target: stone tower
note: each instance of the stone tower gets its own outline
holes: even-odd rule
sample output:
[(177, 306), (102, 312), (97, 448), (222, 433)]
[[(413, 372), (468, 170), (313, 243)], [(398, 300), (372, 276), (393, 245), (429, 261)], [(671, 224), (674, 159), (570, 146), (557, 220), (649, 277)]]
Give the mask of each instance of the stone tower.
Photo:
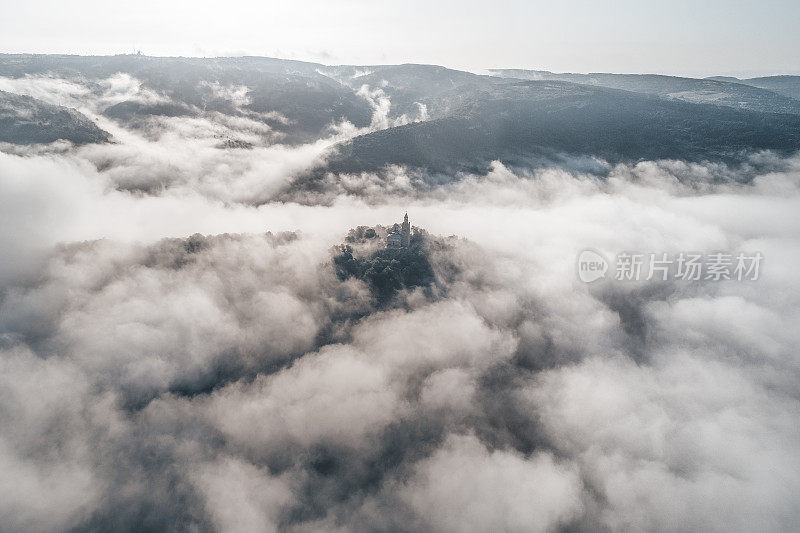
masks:
[(404, 220), (402, 224), (402, 246), (407, 248), (410, 244), (410, 225), (407, 212), (404, 217)]

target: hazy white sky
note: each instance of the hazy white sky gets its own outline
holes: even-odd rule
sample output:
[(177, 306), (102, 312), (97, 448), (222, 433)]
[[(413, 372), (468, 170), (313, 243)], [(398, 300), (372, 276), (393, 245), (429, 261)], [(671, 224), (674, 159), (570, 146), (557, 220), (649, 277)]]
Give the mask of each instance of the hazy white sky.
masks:
[(682, 75), (800, 73), (800, 0), (725, 1), (721, 0), (670, 1), (618, 0), (603, 2), (596, 0), (541, 1), (503, 0), (491, 2), (414, 0), (266, 1), (140, 0), (116, 3), (106, 0), (4, 0), (0, 18), (0, 52), (23, 52), (101, 54), (126, 53), (140, 48), (147, 55), (262, 55), (334, 63), (432, 63), (476, 71), (497, 66), (566, 71), (656, 72)]

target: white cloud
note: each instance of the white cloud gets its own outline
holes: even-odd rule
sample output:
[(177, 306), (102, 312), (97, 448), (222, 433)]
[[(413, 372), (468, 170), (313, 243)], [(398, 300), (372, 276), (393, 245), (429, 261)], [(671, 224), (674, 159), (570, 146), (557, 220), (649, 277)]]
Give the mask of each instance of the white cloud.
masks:
[(542, 532), (551, 531), (567, 524), (581, 513), (581, 484), (575, 468), (568, 465), (560, 464), (549, 454), (543, 453), (526, 458), (512, 451), (488, 450), (473, 436), (450, 436), (441, 449), (417, 465), (414, 476), (402, 489), (402, 495), (425, 525), (433, 530), (447, 532), (496, 530), (514, 532)]

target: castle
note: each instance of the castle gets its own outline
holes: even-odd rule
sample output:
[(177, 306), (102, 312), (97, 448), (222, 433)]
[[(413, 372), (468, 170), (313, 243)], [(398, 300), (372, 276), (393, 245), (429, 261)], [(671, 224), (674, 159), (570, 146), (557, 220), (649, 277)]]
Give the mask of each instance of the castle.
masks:
[(390, 231), (386, 239), (386, 244), (387, 248), (407, 248), (410, 244), (410, 225), (407, 212), (406, 212), (402, 225), (398, 228), (397, 223)]

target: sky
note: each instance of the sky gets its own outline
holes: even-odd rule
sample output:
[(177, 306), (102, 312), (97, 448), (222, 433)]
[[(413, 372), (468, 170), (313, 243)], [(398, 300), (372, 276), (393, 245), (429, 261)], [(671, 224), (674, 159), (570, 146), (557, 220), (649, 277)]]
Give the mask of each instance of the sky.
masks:
[(226, 2), (141, 0), (134, 2), (30, 0), (25, 2), (5, 2), (0, 19), (0, 53), (29, 53), (116, 54), (139, 50), (148, 55), (220, 56), (254, 55), (313, 61), (329, 64), (429, 63), (473, 71), (495, 68), (525, 68), (563, 72), (600, 72), (659, 73), (691, 76), (732, 75), (741, 77), (774, 74), (800, 74), (800, 32), (795, 31), (800, 18), (800, 3), (793, 0), (737, 1), (611, 1), (573, 0), (555, 2), (512, 0), (488, 2), (363, 0), (274, 2), (231, 0)]

